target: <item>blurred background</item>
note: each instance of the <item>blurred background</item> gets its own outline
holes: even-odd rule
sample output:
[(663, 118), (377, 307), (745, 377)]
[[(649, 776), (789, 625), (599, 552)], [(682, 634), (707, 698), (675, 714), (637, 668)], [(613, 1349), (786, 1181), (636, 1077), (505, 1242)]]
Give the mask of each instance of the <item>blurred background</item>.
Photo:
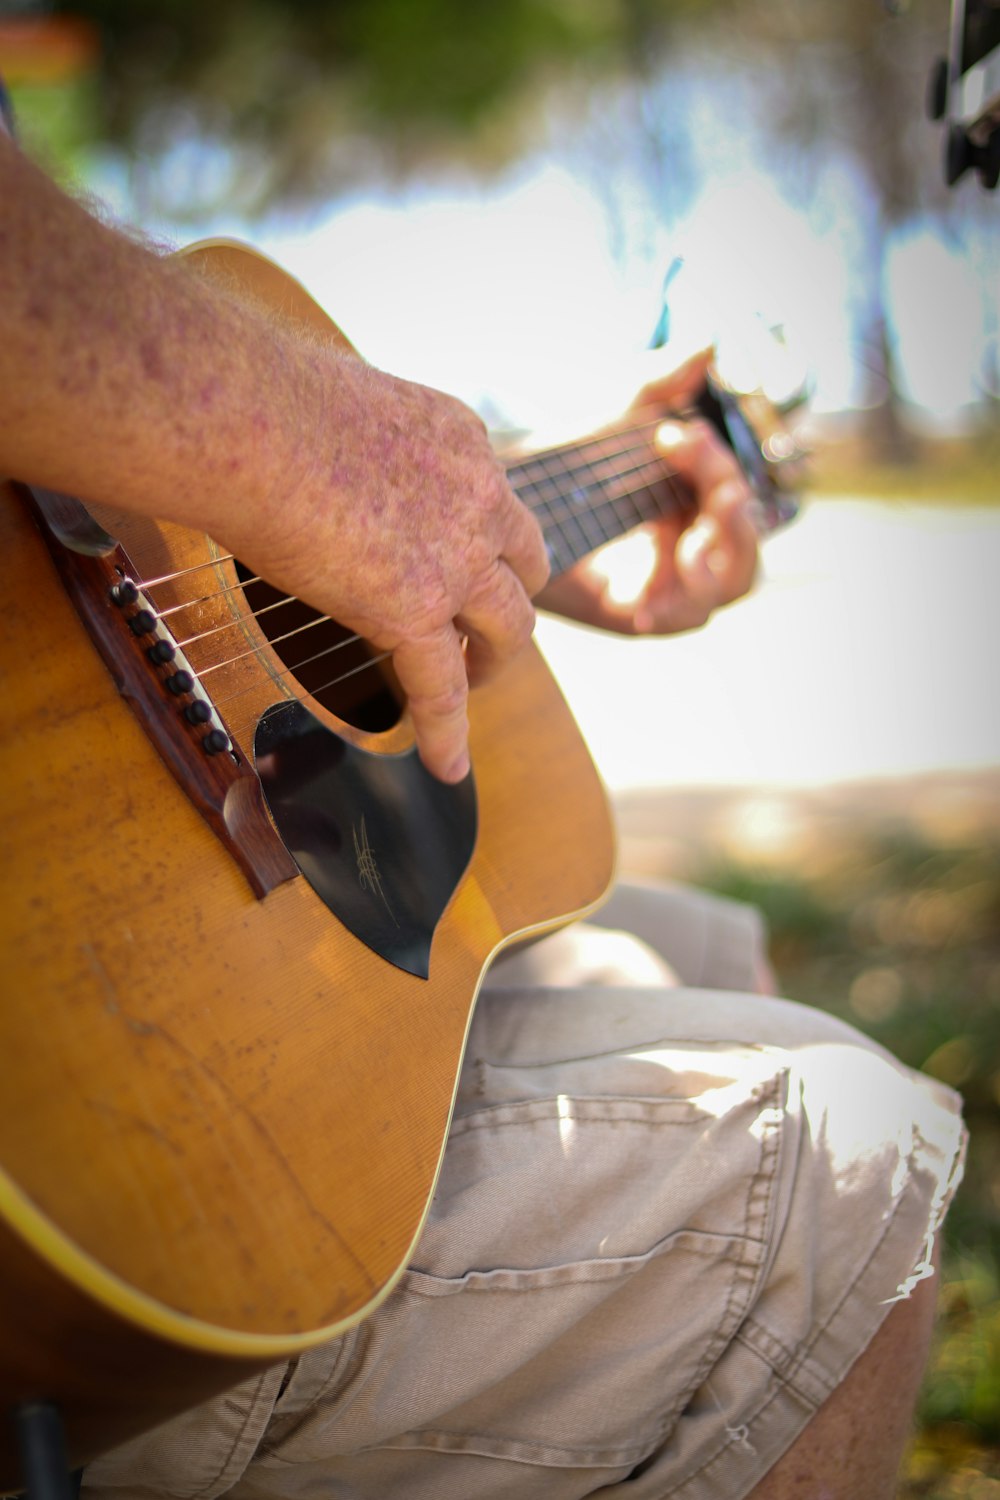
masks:
[[(83, 0), (71, 5), (0, 1), (0, 62), (27, 149), (98, 210), (169, 246), (214, 233), (247, 239), (294, 272), (372, 362), (467, 399), (499, 434), (582, 432), (618, 411), (646, 367), (654, 332), (670, 360), (709, 339), (755, 364), (772, 393), (797, 404), (788, 421), (811, 454), (801, 517), (767, 544), (759, 589), (697, 634), (660, 643), (609, 638), (545, 620), (538, 632), (617, 804), (624, 872), (702, 882), (758, 902), (768, 914), (782, 991), (839, 1013), (965, 1094), (973, 1137), (967, 1180), (948, 1224), (940, 1330), (902, 1495), (1000, 1500), (1000, 717), (992, 652), (1000, 636), (1000, 199), (971, 174), (945, 187), (942, 128), (926, 117), (927, 78), (948, 45), (948, 0), (310, 0)], [(645, 564), (641, 542), (627, 541), (607, 565), (615, 589), (634, 588)]]

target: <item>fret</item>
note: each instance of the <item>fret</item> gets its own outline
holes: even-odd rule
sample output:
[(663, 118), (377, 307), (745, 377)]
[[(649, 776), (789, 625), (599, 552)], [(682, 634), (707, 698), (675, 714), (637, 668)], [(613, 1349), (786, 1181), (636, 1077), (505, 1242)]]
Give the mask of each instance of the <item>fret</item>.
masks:
[(595, 545), (590, 539), (584, 526), (582, 516), (574, 511), (569, 514), (560, 524), (560, 530), (569, 543), (576, 557), (580, 558), (595, 550)]
[(578, 444), (570, 444), (533, 454), (508, 466), (508, 476), (515, 491), (540, 522), (546, 541), (554, 577), (609, 541), (686, 503), (684, 487), (668, 472), (652, 441), (657, 422), (649, 422), (609, 431)]
[(578, 518), (582, 530), (590, 545), (590, 550), (595, 550), (606, 543), (609, 539), (606, 525), (604, 521), (601, 508), (597, 507), (581, 513)]
[(579, 558), (573, 553), (560, 533), (554, 529), (546, 529), (544, 533), (552, 578), (557, 577), (569, 569)]

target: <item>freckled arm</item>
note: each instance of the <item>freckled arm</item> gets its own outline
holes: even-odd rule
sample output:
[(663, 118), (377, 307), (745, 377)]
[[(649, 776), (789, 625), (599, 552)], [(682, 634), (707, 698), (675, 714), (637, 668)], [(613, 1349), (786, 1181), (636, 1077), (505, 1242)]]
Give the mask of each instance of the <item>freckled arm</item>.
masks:
[[(212, 531), (228, 509), (228, 486), (253, 472), (267, 474), (280, 464), (286, 490), (294, 485), (288, 442), (279, 456), (275, 435), (292, 427), (295, 413), (301, 418), (311, 353), (180, 267), (106, 225), (58, 190), (6, 137), (0, 139), (0, 198), (5, 206), (0, 229), (0, 390), (0, 468), (7, 474), (142, 513), (158, 514)], [(266, 332), (271, 356), (264, 369), (254, 357)]]
[(4, 136), (0, 147), (0, 474), (206, 531), (254, 570), (389, 652), (409, 700), (417, 744), (426, 766), (445, 780), (459, 780), (466, 772), (468, 672), (494, 670), (523, 646), (534, 624), (530, 601), (549, 572), (539, 527), (512, 493), (479, 418), (452, 397), (380, 373), (348, 353), (306, 337), (108, 226), (55, 187)]

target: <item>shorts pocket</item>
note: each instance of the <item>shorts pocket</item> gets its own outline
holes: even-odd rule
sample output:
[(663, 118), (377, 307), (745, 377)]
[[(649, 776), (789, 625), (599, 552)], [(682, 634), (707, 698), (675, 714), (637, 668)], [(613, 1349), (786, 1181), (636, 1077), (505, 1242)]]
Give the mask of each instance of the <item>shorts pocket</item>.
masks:
[[(743, 1080), (716, 1068), (710, 1089), (700, 1059), (695, 1093), (627, 1098), (565, 1092), (488, 1105), (455, 1120), (435, 1201), (413, 1262), (390, 1299), (359, 1329), (352, 1364), (313, 1410), (268, 1434), (266, 1463), (330, 1463), (332, 1456), (412, 1447), (562, 1467), (595, 1466), (626, 1471), (662, 1440), (751, 1307), (771, 1254), (777, 1185), (794, 1126), (785, 1107), (786, 1076), (775, 1057), (748, 1048)], [(590, 1059), (571, 1081), (583, 1086)]]

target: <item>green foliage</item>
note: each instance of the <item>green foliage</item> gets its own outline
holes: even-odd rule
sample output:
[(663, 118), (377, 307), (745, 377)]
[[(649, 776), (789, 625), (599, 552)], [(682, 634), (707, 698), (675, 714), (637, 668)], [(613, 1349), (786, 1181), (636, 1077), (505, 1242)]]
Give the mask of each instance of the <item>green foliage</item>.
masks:
[[(252, 214), (276, 205), (315, 202), (375, 172), (405, 175), (439, 162), (494, 168), (539, 141), (540, 119), (553, 82), (595, 84), (623, 77), (633, 81), (649, 77), (661, 66), (681, 28), (738, 8), (740, 0), (478, 0), (214, 0), (75, 0), (64, 12), (96, 30), (94, 138), (142, 164), (144, 196), (151, 204), (161, 196), (156, 159), (193, 143), (212, 149), (215, 200)], [(39, 0), (19, 0), (28, 17), (65, 9)]]
[(186, 138), (219, 143), (240, 157), (223, 190), (256, 199), (256, 205), (321, 196), (371, 168), (376, 146), (380, 160), (401, 169), (443, 151), (490, 155), (515, 148), (520, 138), (516, 123), (547, 69), (585, 60), (610, 65), (618, 54), (622, 23), (617, 0), (494, 0), (470, 5), (463, 0), (257, 0), (83, 0), (75, 0), (72, 14), (94, 25), (99, 39), (96, 88), (101, 110), (93, 122), (100, 137), (143, 157)]
[(84, 175), (86, 154), (95, 137), (99, 115), (95, 83), (90, 77), (72, 81), (38, 84), (17, 92), (17, 121), (19, 133), (29, 150), (59, 180), (78, 180)]

